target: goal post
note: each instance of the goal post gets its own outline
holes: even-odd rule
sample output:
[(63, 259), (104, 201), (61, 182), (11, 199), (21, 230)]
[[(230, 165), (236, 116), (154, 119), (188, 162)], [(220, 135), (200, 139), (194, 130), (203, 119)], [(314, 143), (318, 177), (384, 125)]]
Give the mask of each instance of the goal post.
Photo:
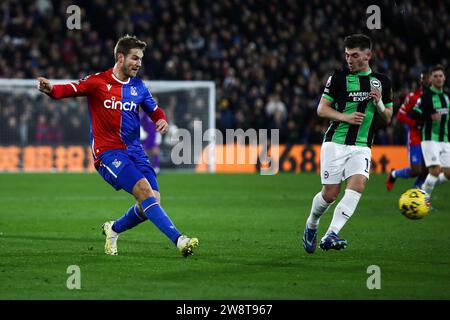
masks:
[[(89, 151), (89, 114), (85, 97), (54, 100), (37, 90), (37, 79), (0, 79), (0, 171), (92, 171), (92, 161)], [(160, 107), (165, 111), (169, 124), (169, 132), (161, 137), (160, 152), (161, 169), (172, 169), (195, 170), (195, 160), (204, 155), (202, 151), (208, 145), (208, 172), (215, 172), (214, 149), (216, 143), (207, 143), (214, 140), (216, 94), (214, 81), (144, 81)], [(179, 131), (189, 132), (191, 140), (182, 142), (195, 152), (191, 154), (191, 160), (176, 165), (172, 160), (172, 149), (179, 143), (175, 138), (180, 136)], [(201, 149), (194, 145), (198, 120), (202, 125)], [(65, 79), (51, 79), (52, 84), (67, 83), (78, 80)], [(203, 140), (203, 134), (206, 130), (210, 136)], [(72, 166), (71, 159), (76, 165)]]
[[(152, 93), (160, 100), (167, 95), (171, 96), (175, 92), (183, 91), (189, 97), (182, 101), (191, 102), (186, 104), (180, 103), (177, 109), (177, 120), (187, 115), (193, 115), (188, 124), (184, 121), (184, 125), (180, 128), (189, 130), (191, 139), (191, 150), (198, 152), (191, 157), (192, 169), (194, 169), (198, 158), (202, 156), (202, 151), (206, 144), (201, 138), (202, 144), (201, 150), (196, 150), (193, 145), (195, 142), (195, 125), (194, 121), (201, 121), (202, 125), (202, 137), (204, 132), (209, 131), (208, 141), (215, 141), (214, 130), (216, 129), (215, 120), (215, 108), (216, 102), (215, 83), (212, 81), (145, 81), (145, 83)], [(208, 150), (208, 172), (215, 172), (215, 143), (210, 143)], [(160, 106), (168, 106), (162, 102)], [(175, 140), (168, 138), (168, 140)]]

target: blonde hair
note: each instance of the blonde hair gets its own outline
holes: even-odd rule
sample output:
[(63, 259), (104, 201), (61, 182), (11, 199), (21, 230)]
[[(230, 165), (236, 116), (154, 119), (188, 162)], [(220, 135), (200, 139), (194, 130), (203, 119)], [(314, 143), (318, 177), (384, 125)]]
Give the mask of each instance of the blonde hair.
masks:
[(138, 39), (134, 36), (133, 36), (126, 34), (126, 35), (120, 38), (119, 39), (116, 44), (114, 50), (114, 57), (116, 62), (118, 58), (118, 54), (121, 53), (125, 56), (128, 54), (131, 49), (136, 49), (134, 48), (140, 49), (144, 51), (147, 45), (145, 42)]

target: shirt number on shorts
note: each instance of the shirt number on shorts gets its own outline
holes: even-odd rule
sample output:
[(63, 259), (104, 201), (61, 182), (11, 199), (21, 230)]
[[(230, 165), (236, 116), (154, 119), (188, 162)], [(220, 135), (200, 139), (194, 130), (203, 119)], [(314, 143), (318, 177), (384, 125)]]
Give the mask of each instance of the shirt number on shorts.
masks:
[(368, 171), (369, 169), (369, 159), (367, 158), (365, 158), (366, 164), (365, 172), (368, 173), (370, 172)]

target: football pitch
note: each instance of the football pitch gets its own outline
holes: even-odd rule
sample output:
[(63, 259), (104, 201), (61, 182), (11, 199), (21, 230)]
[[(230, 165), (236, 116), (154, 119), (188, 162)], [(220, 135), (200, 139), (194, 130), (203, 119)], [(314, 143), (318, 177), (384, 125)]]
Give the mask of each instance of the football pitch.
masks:
[[(350, 243), (346, 250), (322, 252), (319, 248), (313, 256), (304, 252), (300, 241), (313, 196), (320, 190), (320, 177), (313, 174), (280, 174), (275, 176), (162, 173), (158, 179), (162, 195), (162, 205), (181, 232), (200, 238), (200, 245), (192, 257), (183, 258), (172, 243), (148, 221), (119, 236), (119, 256), (106, 256), (103, 252), (104, 239), (100, 229), (101, 223), (120, 217), (134, 201), (125, 191), (116, 192), (96, 174), (0, 174), (0, 299), (171, 299), (180, 300), (203, 299), (289, 299), (450, 299), (450, 212), (449, 208), (450, 184), (436, 187), (432, 202), (435, 209), (425, 219), (414, 221), (405, 219), (398, 211), (398, 197), (412, 184), (412, 180), (398, 181), (392, 192), (385, 192), (384, 176), (373, 174), (356, 212), (340, 234)], [(67, 272), (68, 266), (79, 266), (81, 289), (68, 290), (66, 283), (71, 274)], [(381, 289), (368, 290), (367, 284), (369, 276), (368, 267), (379, 266)], [(319, 228), (319, 238), (324, 234), (332, 216), (334, 205), (322, 219)]]

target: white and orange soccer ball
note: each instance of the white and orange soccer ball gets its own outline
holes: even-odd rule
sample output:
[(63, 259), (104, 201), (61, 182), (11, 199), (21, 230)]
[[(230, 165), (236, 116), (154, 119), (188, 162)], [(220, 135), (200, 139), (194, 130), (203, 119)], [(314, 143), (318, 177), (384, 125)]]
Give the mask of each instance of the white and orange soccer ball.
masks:
[(399, 208), (401, 212), (406, 218), (414, 220), (420, 219), (425, 217), (429, 214), (430, 208), (430, 196), (424, 191), (420, 189), (409, 189), (403, 193), (400, 197), (399, 202)]

